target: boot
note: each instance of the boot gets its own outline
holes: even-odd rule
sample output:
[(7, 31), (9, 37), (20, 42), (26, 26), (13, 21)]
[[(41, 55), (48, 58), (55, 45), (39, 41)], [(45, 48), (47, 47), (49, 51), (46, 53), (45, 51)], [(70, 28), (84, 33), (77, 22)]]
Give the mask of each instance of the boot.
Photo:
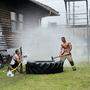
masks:
[(72, 66), (73, 71), (76, 71), (76, 67), (74, 66)]

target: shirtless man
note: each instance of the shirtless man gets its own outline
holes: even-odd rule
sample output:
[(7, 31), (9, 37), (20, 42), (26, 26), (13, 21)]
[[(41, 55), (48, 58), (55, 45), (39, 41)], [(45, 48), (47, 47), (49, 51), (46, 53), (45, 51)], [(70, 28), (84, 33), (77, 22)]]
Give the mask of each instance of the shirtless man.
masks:
[(66, 41), (65, 37), (61, 37), (62, 44), (61, 45), (61, 49), (59, 55), (56, 57), (51, 57), (53, 61), (55, 58), (60, 58), (60, 62), (61, 61), (64, 63), (65, 60), (67, 59), (71, 65), (74, 72), (76, 69), (76, 67), (74, 65), (74, 61), (73, 61), (71, 52), (72, 48), (72, 44), (71, 43)]
[(72, 44), (71, 43), (66, 41), (65, 37), (61, 37), (62, 44), (61, 45), (60, 55), (59, 56), (61, 61), (63, 61), (63, 64), (66, 59), (67, 59), (71, 65), (74, 72), (76, 69), (76, 67), (74, 65), (74, 61), (73, 61), (71, 52), (72, 48)]
[(21, 61), (21, 55), (18, 49), (14, 51), (16, 52), (15, 53), (12, 58), (10, 65), (11, 65), (13, 69), (17, 67)]

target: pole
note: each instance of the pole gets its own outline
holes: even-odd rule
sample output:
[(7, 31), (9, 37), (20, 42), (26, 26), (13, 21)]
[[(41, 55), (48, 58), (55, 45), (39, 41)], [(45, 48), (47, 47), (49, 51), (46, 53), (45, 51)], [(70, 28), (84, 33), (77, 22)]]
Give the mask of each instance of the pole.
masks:
[(68, 12), (69, 16), (69, 25), (70, 23), (70, 2), (68, 2), (68, 8), (69, 14)]
[(66, 20), (68, 26), (68, 17), (67, 13), (68, 15), (67, 8), (67, 2), (65, 0), (65, 4), (66, 12)]
[[(20, 67), (20, 73), (23, 73), (23, 67), (21, 62)], [(21, 58), (22, 60), (22, 47), (20, 47)]]
[(75, 2), (73, 2), (73, 27), (75, 24)]
[(89, 25), (88, 16), (88, 1), (86, 0), (86, 7), (87, 19), (87, 27)]
[(86, 0), (86, 6), (87, 18), (87, 52), (88, 64), (89, 62), (89, 53), (90, 55), (89, 49), (90, 51), (89, 44), (90, 44), (89, 41), (89, 33), (88, 24), (89, 26), (88, 17), (88, 1)]

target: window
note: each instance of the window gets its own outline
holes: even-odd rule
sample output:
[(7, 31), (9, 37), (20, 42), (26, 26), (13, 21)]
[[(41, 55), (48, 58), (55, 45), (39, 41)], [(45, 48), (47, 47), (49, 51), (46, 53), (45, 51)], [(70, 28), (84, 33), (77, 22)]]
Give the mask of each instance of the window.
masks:
[(11, 31), (14, 32), (17, 30), (17, 22), (16, 13), (15, 12), (11, 12)]
[(20, 14), (18, 16), (18, 30), (21, 31), (23, 30), (23, 16), (24, 15)]
[(21, 14), (16, 14), (15, 12), (11, 12), (11, 28), (12, 32), (20, 31), (23, 30), (23, 15)]

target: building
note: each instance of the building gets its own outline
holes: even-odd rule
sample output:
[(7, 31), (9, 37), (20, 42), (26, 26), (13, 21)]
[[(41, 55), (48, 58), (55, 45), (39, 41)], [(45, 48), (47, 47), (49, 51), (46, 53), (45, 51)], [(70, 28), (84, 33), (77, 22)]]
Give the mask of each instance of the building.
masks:
[(40, 26), (41, 20), (42, 17), (49, 16), (58, 16), (59, 14), (59, 13), (50, 7), (43, 4), (37, 1), (33, 0), (0, 0), (0, 49), (11, 48), (16, 46), (15, 39), (16, 41), (19, 40), (15, 38), (15, 37), (17, 33), (15, 32), (20, 32), (22, 30), (27, 30), (25, 29), (29, 27), (33, 28), (39, 26)]

